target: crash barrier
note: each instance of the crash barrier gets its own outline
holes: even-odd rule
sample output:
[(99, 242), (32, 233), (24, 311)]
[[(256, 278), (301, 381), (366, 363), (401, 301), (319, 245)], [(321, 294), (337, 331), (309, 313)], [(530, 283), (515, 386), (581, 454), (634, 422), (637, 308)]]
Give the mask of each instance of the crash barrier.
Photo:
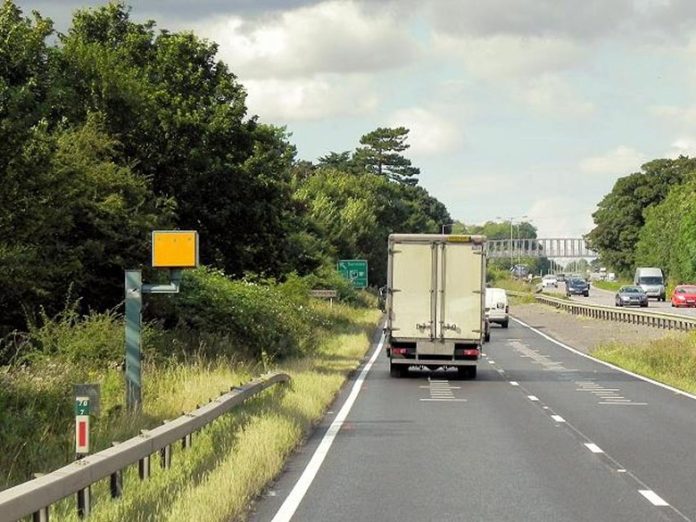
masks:
[[(563, 310), (572, 314), (598, 319), (628, 323), (671, 330), (687, 331), (696, 328), (696, 318), (658, 312), (590, 304), (582, 304), (575, 301), (538, 294), (534, 295), (535, 301)], [(532, 294), (508, 291), (508, 295), (519, 296), (528, 296)]]
[(252, 381), (239, 387), (232, 387), (229, 392), (221, 395), (207, 404), (151, 430), (143, 431), (140, 435), (74, 462), (55, 471), (0, 492), (0, 521), (14, 521), (30, 515), (34, 521), (48, 520), (50, 505), (71, 495), (77, 495), (77, 511), (81, 518), (90, 514), (90, 487), (98, 481), (109, 478), (112, 498), (119, 498), (123, 492), (123, 469), (131, 465), (138, 464), (139, 476), (142, 481), (150, 476), (150, 456), (160, 453), (160, 463), (163, 468), (170, 468), (173, 445), (180, 440), (182, 449), (191, 447), (193, 434), (233, 408), (274, 384), (289, 381), (290, 377), (283, 373), (274, 373)]

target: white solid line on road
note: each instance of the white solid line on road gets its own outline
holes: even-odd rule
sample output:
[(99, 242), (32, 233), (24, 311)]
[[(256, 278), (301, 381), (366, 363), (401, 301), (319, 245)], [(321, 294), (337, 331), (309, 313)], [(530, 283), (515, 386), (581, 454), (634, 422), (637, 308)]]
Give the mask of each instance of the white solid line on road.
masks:
[(655, 506), (669, 506), (669, 504), (652, 490), (638, 490), (642, 495)]
[(562, 416), (558, 415), (551, 415), (551, 418), (555, 421), (559, 423), (561, 423), (565, 422), (565, 420)]
[(348, 397), (322, 439), (302, 474), (274, 517), (271, 522), (289, 522), (293, 516), (317, 474), (334, 441), (360, 392), (367, 375), (383, 347), (385, 338), (383, 334), (369, 361), (364, 366), (354, 384)]
[(532, 395), (528, 395), (528, 398), (532, 401), (539, 401), (539, 400), (536, 396)]
[[(514, 317), (511, 317), (512, 320), (525, 327), (553, 343), (576, 354), (605, 366), (634, 377), (641, 380), (652, 384), (680, 395), (696, 400), (696, 395), (686, 392), (649, 378), (630, 371), (610, 363), (606, 362), (584, 353), (551, 337), (537, 329)], [(633, 403), (636, 404), (647, 404), (645, 403)]]
[(512, 386), (519, 386), (519, 383), (515, 381), (509, 381)]
[(593, 443), (585, 443), (584, 445), (593, 453), (600, 454), (600, 453), (604, 453), (603, 450)]

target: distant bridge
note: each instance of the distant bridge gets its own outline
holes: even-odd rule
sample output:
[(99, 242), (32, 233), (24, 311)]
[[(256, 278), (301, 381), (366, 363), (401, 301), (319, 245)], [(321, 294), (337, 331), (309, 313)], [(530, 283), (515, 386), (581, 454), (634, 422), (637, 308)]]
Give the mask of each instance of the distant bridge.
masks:
[(494, 258), (538, 257), (557, 258), (597, 258), (597, 253), (589, 249), (585, 240), (581, 238), (550, 238), (518, 239), (505, 239), (487, 240), (486, 245), (487, 257)]

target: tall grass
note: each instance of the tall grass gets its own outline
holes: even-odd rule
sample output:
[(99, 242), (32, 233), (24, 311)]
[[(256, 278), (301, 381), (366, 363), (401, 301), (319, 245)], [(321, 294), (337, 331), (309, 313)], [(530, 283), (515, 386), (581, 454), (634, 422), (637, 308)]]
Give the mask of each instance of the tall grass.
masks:
[(206, 268), (189, 272), (184, 281), (181, 294), (172, 298), (154, 297), (148, 301), (153, 321), (146, 323), (143, 333), (143, 411), (138, 416), (124, 411), (124, 330), (122, 317), (115, 312), (93, 313), (82, 318), (72, 306), (54, 318), (46, 317), (4, 352), (12, 354), (13, 363), (0, 369), (0, 489), (28, 479), (34, 472), (49, 472), (73, 459), (73, 383), (99, 383), (101, 387), (101, 415), (93, 420), (92, 439), (94, 451), (105, 448), (115, 440), (123, 440), (180, 414), (263, 371), (290, 358), (314, 355), (329, 334), (354, 325), (354, 309), (339, 305), (332, 308), (308, 297), (308, 290), (315, 281), (292, 277), (284, 284), (230, 280), (218, 272)]
[[(131, 521), (160, 520), (184, 521), (195, 520), (235, 520), (243, 516), (250, 503), (281, 470), (286, 459), (320, 418), (342, 385), (348, 372), (356, 368), (369, 345), (369, 337), (374, 331), (378, 312), (371, 310), (358, 310), (338, 305), (329, 313), (343, 319), (336, 328), (322, 331), (316, 350), (312, 355), (285, 360), (272, 368), (287, 372), (293, 377), (291, 383), (273, 387), (195, 435), (193, 448), (184, 452), (175, 450), (172, 468), (163, 472), (153, 465), (155, 472), (150, 480), (140, 483), (135, 469), (129, 469), (124, 478), (125, 493), (123, 498), (115, 502), (108, 499), (108, 486), (104, 482), (94, 488), (95, 509), (91, 518), (96, 521), (127, 520)], [(54, 520), (76, 520), (74, 499), (67, 499), (55, 507)], [(203, 378), (207, 377), (207, 372), (192, 372)]]
[(604, 343), (591, 352), (593, 356), (634, 372), (651, 378), (689, 392), (696, 392), (696, 331), (687, 333), (674, 334), (659, 340), (646, 341), (638, 344), (631, 344), (616, 342)]

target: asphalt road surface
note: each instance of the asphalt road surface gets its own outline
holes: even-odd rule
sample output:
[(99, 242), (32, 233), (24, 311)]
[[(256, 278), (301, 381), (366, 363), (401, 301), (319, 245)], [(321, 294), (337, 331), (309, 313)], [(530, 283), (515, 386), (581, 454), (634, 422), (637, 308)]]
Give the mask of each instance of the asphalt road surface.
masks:
[(416, 521), (432, 520), (551, 521), (640, 521), (696, 519), (696, 399), (624, 373), (565, 348), (512, 320), (509, 329), (495, 328), (475, 381), (458, 380), (453, 372), (412, 371), (410, 378), (390, 379), (384, 351), (380, 349), (373, 364), (349, 382), (307, 444), (293, 456), (282, 475), (256, 504), (251, 521), (352, 521), (359, 520)]
[[(591, 286), (589, 297), (579, 296), (571, 296), (572, 300), (581, 303), (597, 304), (607, 306), (615, 306), (615, 298), (616, 292), (608, 291)], [(647, 312), (654, 311), (665, 313), (689, 316), (690, 317), (696, 317), (696, 308), (678, 308), (672, 307), (669, 298), (665, 302), (657, 301), (651, 298), (649, 302), (648, 308), (638, 308), (639, 310)], [(565, 294), (565, 288), (564, 283), (559, 283), (558, 288), (548, 288), (544, 291), (551, 293), (556, 293)]]

